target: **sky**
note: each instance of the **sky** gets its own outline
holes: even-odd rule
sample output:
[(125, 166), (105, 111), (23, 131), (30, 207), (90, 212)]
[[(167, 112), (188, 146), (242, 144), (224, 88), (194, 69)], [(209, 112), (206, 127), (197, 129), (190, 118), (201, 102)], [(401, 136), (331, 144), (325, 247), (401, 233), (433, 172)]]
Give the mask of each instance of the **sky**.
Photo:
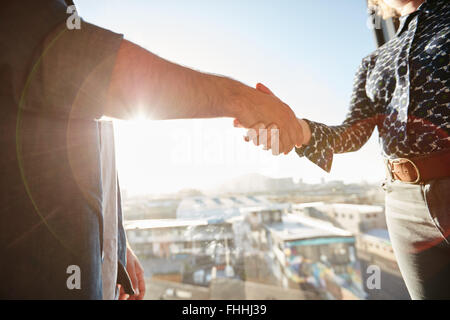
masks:
[[(200, 71), (225, 75), (251, 86), (262, 81), (300, 117), (336, 126), (343, 121), (348, 110), (354, 74), (362, 59), (376, 48), (372, 32), (367, 26), (366, 0), (331, 1), (327, 0), (306, 1), (302, 0), (215, 0), (169, 1), (137, 0), (75, 0), (79, 13), (85, 20), (124, 35), (125, 38), (168, 60)], [(369, 142), (359, 152), (335, 156), (331, 173), (327, 173), (306, 159), (300, 158), (293, 152), (289, 155), (276, 157), (242, 140), (244, 130), (232, 128), (232, 119), (196, 120), (156, 121), (140, 119), (116, 122), (116, 154), (122, 188), (133, 194), (166, 193), (188, 188), (207, 189), (239, 176), (254, 173), (275, 177), (292, 177), (295, 181), (318, 182), (322, 179), (350, 182), (374, 182), (382, 180), (385, 172), (379, 150), (376, 130)]]

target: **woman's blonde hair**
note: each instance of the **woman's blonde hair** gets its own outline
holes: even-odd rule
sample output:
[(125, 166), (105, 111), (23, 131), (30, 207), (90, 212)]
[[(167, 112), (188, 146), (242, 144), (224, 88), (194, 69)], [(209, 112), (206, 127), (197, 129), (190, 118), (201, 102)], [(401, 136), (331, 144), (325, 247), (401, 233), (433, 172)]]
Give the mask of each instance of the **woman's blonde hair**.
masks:
[(384, 19), (387, 19), (393, 17), (398, 17), (399, 13), (393, 8), (385, 3), (385, 1), (381, 0), (368, 0), (369, 4), (369, 7), (374, 9), (377, 13), (379, 15)]

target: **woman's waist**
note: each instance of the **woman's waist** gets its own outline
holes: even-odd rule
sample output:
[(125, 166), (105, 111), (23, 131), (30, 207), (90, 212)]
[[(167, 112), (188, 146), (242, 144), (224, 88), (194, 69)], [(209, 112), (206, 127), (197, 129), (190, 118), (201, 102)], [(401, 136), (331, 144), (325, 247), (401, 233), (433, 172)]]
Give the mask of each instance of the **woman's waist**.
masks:
[(388, 178), (393, 181), (395, 180), (410, 184), (422, 185), (436, 179), (449, 178), (450, 176), (450, 149), (444, 149), (442, 150), (423, 155), (406, 157), (386, 158), (385, 161), (386, 168)]

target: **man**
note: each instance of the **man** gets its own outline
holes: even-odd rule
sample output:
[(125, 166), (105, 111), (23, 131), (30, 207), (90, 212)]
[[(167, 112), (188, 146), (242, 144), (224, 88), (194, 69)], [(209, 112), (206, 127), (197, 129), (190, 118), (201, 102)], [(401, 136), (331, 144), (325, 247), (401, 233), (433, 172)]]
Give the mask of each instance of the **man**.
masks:
[(277, 98), (260, 92), (228, 78), (201, 73), (166, 61), (111, 32), (82, 21), (79, 28), (71, 30), (67, 27), (68, 5), (64, 0), (4, 0), (1, 5), (0, 18), (0, 145), (2, 152), (0, 163), (1, 184), (0, 205), (0, 299), (114, 299), (115, 279), (122, 289), (121, 298), (141, 299), (145, 291), (142, 268), (131, 250), (127, 248), (120, 207), (120, 199), (114, 167), (110, 127), (98, 121), (102, 116), (125, 119), (144, 113), (154, 119), (232, 117), (238, 119), (242, 126), (249, 128), (259, 123), (284, 127), (279, 133), (279, 153), (287, 153), (293, 149), (296, 141), (303, 141), (301, 128), (292, 111)]

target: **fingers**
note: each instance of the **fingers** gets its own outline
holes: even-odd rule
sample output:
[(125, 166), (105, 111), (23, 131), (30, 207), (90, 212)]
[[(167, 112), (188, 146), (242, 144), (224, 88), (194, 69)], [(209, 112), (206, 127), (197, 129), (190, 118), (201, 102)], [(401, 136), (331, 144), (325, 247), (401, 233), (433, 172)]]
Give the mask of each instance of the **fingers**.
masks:
[(296, 119), (294, 112), (290, 108), (290, 107), (285, 104), (286, 109), (285, 110), (286, 114), (285, 115), (285, 121), (280, 131), (281, 140), (282, 146), (280, 146), (280, 152), (287, 154), (292, 151), (295, 146), (301, 146), (303, 142), (303, 133), (301, 125), (297, 118)]
[(251, 128), (247, 131), (247, 133), (245, 137), (244, 135), (244, 140), (247, 142), (254, 142), (255, 139), (257, 139), (257, 131), (255, 129)]
[(258, 141), (258, 145), (266, 146), (268, 142), (268, 131), (265, 126), (261, 127), (260, 127), (258, 131), (259, 132)]
[(269, 126), (269, 130), (270, 134), (269, 133), (270, 141), (270, 145), (268, 142), (267, 148), (272, 150), (272, 154), (276, 156), (281, 154), (280, 150), (280, 131), (276, 125), (275, 124), (271, 124), (273, 125)]
[(238, 119), (234, 119), (233, 126), (237, 128), (243, 128), (243, 126)]
[(292, 150), (290, 147), (292, 144), (291, 139), (290, 128), (286, 129), (280, 129), (279, 132), (279, 139), (280, 145), (279, 154), (288, 154), (289, 151)]
[(301, 126), (300, 120), (297, 119), (298, 127), (298, 128), (296, 131), (296, 140), (295, 147), (300, 148), (301, 148), (304, 143), (305, 137), (304, 139), (304, 134), (302, 124)]
[(256, 146), (263, 145), (263, 150), (272, 150), (272, 155), (279, 155), (283, 152), (280, 151), (282, 145), (280, 142), (280, 131), (276, 124), (272, 124), (265, 128), (260, 124), (248, 130), (247, 134), (243, 139), (248, 142), (252, 141)]
[(256, 88), (257, 90), (266, 94), (268, 94), (274, 96), (276, 95), (268, 88), (264, 85), (260, 83), (259, 82), (256, 86)]
[(263, 145), (265, 150), (268, 150), (267, 146), (270, 145), (270, 132), (269, 128), (273, 129), (274, 128), (278, 128), (274, 124), (270, 126), (266, 129), (264, 124), (260, 123), (259, 123), (247, 131), (247, 133), (244, 137), (245, 142), (249, 142), (251, 141), (257, 146)]
[[(243, 116), (234, 122), (235, 127), (244, 128), (242, 127), (250, 128), (246, 136), (244, 137), (245, 141), (251, 141), (257, 146), (263, 144), (266, 149), (272, 149), (273, 155), (284, 154), (288, 154), (296, 146), (300, 146), (303, 142), (303, 135), (301, 126), (290, 107), (277, 98), (272, 91), (259, 82), (256, 87), (256, 90), (264, 95), (254, 96), (254, 107), (244, 108)], [(265, 130), (265, 124), (269, 122), (266, 120), (270, 120), (278, 126), (270, 126), (266, 128), (270, 131)], [(266, 94), (266, 98), (262, 97)]]
[(119, 286), (119, 300), (128, 300), (129, 296), (129, 295), (125, 293), (123, 286), (122, 287), (119, 283), (118, 288)]
[(281, 131), (276, 124), (268, 125), (267, 130), (263, 124), (259, 123), (247, 131), (247, 135), (243, 137), (246, 142), (253, 142), (254, 145), (258, 146), (263, 145), (265, 150), (272, 150), (273, 155), (287, 154), (292, 151), (294, 147), (296, 138), (291, 138), (288, 130), (285, 130), (283, 135), (281, 137)]
[(277, 153), (279, 150), (279, 144), (276, 137), (273, 139), (272, 138), (276, 133), (277, 135), (278, 128), (276, 124), (272, 124), (268, 126), (267, 131), (267, 140), (265, 145), (264, 146), (264, 150), (270, 150), (272, 147), (272, 139), (274, 142), (273, 148), (274, 147), (278, 148), (277, 149)]
[(138, 283), (139, 292), (138, 297), (137, 295), (136, 300), (141, 300), (144, 298), (146, 290), (146, 287), (144, 275), (144, 271), (142, 267), (138, 261), (137, 263), (136, 269), (137, 271), (137, 276), (139, 284)]
[[(136, 270), (134, 260), (130, 261), (128, 261), (127, 267), (127, 271), (130, 277), (130, 279), (132, 283), (133, 288), (137, 294), (139, 289), (138, 283), (139, 284), (137, 275), (136, 274)], [(128, 299), (130, 300), (134, 300), (131, 298), (135, 297), (133, 296)]]
[(247, 134), (244, 138), (247, 142), (251, 141), (257, 146), (261, 145), (264, 140), (263, 137), (260, 137), (261, 134), (264, 134), (265, 129), (265, 125), (262, 123), (258, 123), (250, 129), (248, 130)]
[(303, 140), (302, 135), (302, 129), (297, 119), (295, 118), (290, 124), (288, 133), (291, 143), (289, 146), (288, 154), (296, 145), (301, 145)]
[[(297, 123), (297, 119), (295, 118), (296, 122), (291, 127), (290, 125), (286, 126), (289, 129), (284, 132), (279, 132), (277, 136), (282, 138), (279, 141), (279, 153), (288, 154), (293, 149), (295, 145), (300, 145), (303, 140), (301, 127), (299, 123)], [(257, 90), (263, 93), (276, 97), (276, 96), (271, 90), (261, 83), (259, 83), (255, 86)], [(294, 114), (288, 105), (284, 104), (286, 108), (290, 111), (289, 115), (291, 119)], [(290, 122), (292, 122), (292, 118)]]

